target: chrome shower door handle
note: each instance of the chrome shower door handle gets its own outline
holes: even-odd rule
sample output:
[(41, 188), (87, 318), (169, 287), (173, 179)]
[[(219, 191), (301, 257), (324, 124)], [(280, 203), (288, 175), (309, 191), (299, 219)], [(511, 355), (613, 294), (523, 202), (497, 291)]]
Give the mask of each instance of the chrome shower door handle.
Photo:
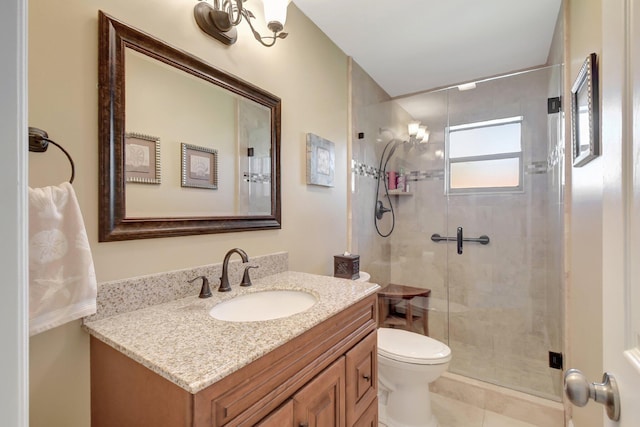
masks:
[(576, 369), (568, 369), (564, 376), (564, 389), (565, 393), (571, 402), (575, 405), (581, 407), (586, 405), (590, 399), (605, 405), (607, 414), (610, 419), (614, 421), (618, 421), (620, 417), (620, 399), (617, 384), (613, 375), (604, 372), (602, 383), (589, 383), (583, 373)]
[(457, 230), (457, 254), (461, 255), (463, 252), (463, 227), (458, 227)]

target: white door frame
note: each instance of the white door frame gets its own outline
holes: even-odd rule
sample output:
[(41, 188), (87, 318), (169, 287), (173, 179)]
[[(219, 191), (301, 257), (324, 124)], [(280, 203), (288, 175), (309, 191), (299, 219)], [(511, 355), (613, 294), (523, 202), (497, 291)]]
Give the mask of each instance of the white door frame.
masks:
[(640, 363), (637, 357), (631, 357), (630, 349), (638, 349), (637, 334), (639, 327), (635, 312), (639, 309), (640, 273), (637, 267), (640, 244), (638, 209), (634, 203), (640, 202), (640, 178), (634, 176), (640, 167), (637, 155), (640, 151), (640, 127), (637, 104), (640, 97), (640, 47), (637, 40), (640, 22), (640, 15), (636, 9), (640, 4), (640, 0), (602, 0), (602, 47), (602, 135), (604, 170), (603, 229), (603, 292), (602, 296), (603, 318), (603, 368), (616, 377), (620, 392), (621, 414), (619, 422), (610, 421), (603, 413), (604, 426), (636, 427), (640, 418)]
[(29, 393), (28, 374), (28, 310), (27, 199), (27, 90), (27, 0), (1, 0), (0, 5), (0, 78), (0, 194), (2, 198), (0, 206), (0, 340), (3, 348), (0, 352), (0, 417), (4, 426), (28, 427), (28, 397)]

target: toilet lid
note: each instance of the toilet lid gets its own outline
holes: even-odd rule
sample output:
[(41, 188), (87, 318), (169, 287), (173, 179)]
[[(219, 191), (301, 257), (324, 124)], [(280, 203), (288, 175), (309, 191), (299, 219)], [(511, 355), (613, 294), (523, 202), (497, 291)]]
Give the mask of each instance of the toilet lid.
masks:
[(449, 347), (443, 343), (429, 337), (412, 332), (398, 329), (384, 328), (378, 329), (378, 354), (387, 358), (406, 363), (421, 364), (440, 364), (448, 362), (451, 358), (451, 351)]

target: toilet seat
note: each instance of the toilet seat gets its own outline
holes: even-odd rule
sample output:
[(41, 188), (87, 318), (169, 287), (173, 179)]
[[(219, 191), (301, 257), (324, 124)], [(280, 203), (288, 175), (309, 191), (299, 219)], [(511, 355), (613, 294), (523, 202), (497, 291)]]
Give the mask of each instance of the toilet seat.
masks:
[(430, 365), (443, 364), (449, 362), (451, 358), (451, 351), (449, 347), (441, 342), (426, 336), (411, 332), (399, 329), (383, 328), (378, 328), (378, 355), (400, 362), (413, 364), (426, 365)]

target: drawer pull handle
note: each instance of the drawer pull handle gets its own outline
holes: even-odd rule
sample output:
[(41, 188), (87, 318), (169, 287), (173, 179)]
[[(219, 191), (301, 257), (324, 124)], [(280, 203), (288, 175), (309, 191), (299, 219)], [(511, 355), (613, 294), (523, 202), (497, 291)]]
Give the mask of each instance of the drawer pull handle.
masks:
[(363, 378), (367, 381), (370, 381), (371, 377), (370, 376), (365, 374), (364, 376), (363, 374)]
[(301, 422), (299, 425), (299, 427), (309, 427), (309, 424), (306, 422)]

